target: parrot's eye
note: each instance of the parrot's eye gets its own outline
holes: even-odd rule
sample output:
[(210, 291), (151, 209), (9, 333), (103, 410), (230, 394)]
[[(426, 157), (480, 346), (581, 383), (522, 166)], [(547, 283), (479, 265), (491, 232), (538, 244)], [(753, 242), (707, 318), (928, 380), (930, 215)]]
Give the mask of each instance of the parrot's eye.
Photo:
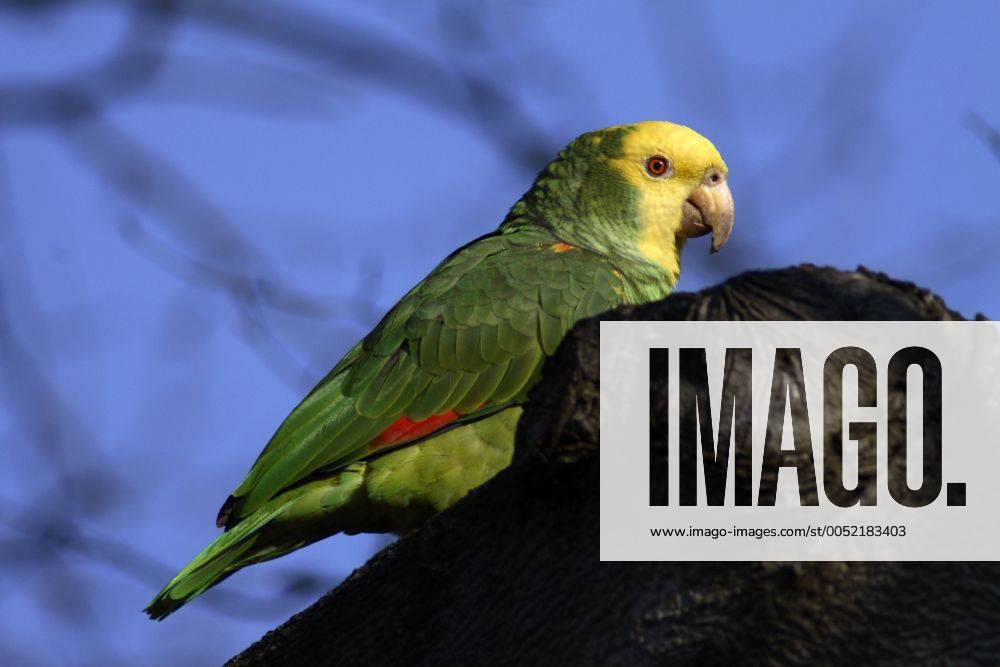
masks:
[(661, 155), (654, 155), (647, 159), (645, 167), (649, 175), (656, 178), (661, 178), (672, 173), (672, 166), (669, 159)]

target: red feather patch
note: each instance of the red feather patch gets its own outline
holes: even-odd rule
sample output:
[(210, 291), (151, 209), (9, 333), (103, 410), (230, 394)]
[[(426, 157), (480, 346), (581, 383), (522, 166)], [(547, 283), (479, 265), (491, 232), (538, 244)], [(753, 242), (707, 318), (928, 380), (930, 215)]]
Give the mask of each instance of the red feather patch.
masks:
[(433, 416), (418, 422), (414, 422), (405, 416), (401, 417), (388, 427), (384, 431), (369, 442), (369, 449), (373, 451), (386, 447), (414, 440), (431, 434), (457, 419), (460, 415), (454, 409), (447, 412)]

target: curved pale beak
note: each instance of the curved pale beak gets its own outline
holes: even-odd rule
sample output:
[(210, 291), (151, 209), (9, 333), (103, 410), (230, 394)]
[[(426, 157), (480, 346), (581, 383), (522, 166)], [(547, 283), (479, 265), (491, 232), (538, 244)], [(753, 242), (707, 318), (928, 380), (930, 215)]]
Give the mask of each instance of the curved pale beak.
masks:
[(693, 192), (683, 206), (681, 226), (677, 235), (682, 238), (693, 238), (711, 233), (710, 254), (718, 251), (726, 242), (731, 234), (734, 222), (734, 202), (724, 174), (711, 169), (705, 176), (702, 183)]

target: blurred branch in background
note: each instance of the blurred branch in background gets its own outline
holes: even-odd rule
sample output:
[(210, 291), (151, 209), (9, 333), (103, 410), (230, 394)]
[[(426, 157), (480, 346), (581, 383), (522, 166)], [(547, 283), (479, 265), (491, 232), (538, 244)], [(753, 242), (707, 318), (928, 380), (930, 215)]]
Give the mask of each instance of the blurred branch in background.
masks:
[[(931, 264), (935, 268), (935, 286), (977, 285), (983, 276), (996, 265), (996, 243), (989, 240), (1000, 237), (1000, 217), (986, 206), (983, 211), (974, 218), (955, 219), (954, 213), (947, 212), (942, 224), (937, 224), (924, 242), (924, 256), (936, 258)], [(1000, 162), (1000, 131), (980, 114), (972, 112), (965, 119), (965, 127)], [(982, 178), (988, 183), (997, 180), (998, 176), (976, 174), (976, 178)], [(976, 306), (980, 309), (989, 309), (987, 304)]]
[[(485, 69), (467, 70), (462, 61), (441, 62), (416, 49), (408, 48), (400, 42), (329, 16), (286, 5), (278, 12), (272, 7), (223, 0), (209, 3), (196, 2), (180, 3), (180, 9), (189, 17), (289, 51), (314, 60), (338, 74), (348, 75), (391, 88), (426, 106), (472, 126), (486, 137), (518, 168), (531, 172), (539, 170), (551, 156), (558, 140), (546, 135), (502, 82), (495, 80)], [(453, 33), (485, 34), (486, 30), (472, 14), (464, 13), (464, 22), (453, 24)]]
[[(86, 531), (66, 517), (53, 514), (46, 517), (33, 510), (0, 498), (0, 524), (20, 537), (3, 551), (6, 566), (45, 567), (68, 553), (102, 565), (145, 584), (152, 590), (158, 589), (176, 573), (176, 567), (165, 564), (134, 548), (111, 538)], [(326, 591), (341, 579), (332, 580), (305, 572), (285, 572), (277, 586), (273, 597), (261, 598), (243, 594), (234, 589), (218, 588), (205, 595), (206, 605), (218, 612), (237, 618), (274, 620), (277, 611), (289, 611), (289, 597), (307, 596)]]
[[(716, 7), (702, 3), (645, 3), (650, 44), (665, 50), (664, 60), (684, 63), (691, 54), (698, 53), (697, 67), (662, 67), (664, 107), (669, 108), (680, 87), (686, 97), (694, 98), (706, 119), (721, 126), (732, 121), (747, 129), (746, 133), (734, 133), (724, 148), (728, 164), (741, 166), (733, 176), (740, 186), (737, 208), (737, 226), (775, 222), (774, 202), (761, 200), (778, 183), (782, 184), (781, 217), (785, 222), (812, 210), (821, 194), (848, 176), (840, 166), (850, 163), (853, 152), (889, 138), (889, 120), (877, 111), (879, 97), (892, 73), (905, 32), (887, 27), (908, 20), (887, 12), (874, 17), (857, 7), (836, 37), (806, 60), (788, 59), (762, 71), (732, 57), (711, 14)], [(741, 101), (734, 91), (739, 77), (751, 76), (765, 90), (806, 87), (805, 82), (820, 80), (824, 93), (807, 109), (788, 110), (790, 124), (774, 139), (768, 156), (754, 155), (747, 146), (749, 137), (760, 130), (754, 116), (741, 118)], [(753, 234), (734, 234), (724, 253), (717, 254), (707, 268), (709, 284), (749, 269), (779, 266), (783, 247), (792, 242), (786, 235), (808, 231), (804, 226), (790, 231), (777, 225)], [(759, 234), (780, 229), (781, 238), (765, 238)], [(864, 165), (872, 173), (886, 165)]]
[(980, 115), (976, 113), (970, 113), (966, 122), (966, 125), (973, 134), (982, 140), (986, 147), (990, 149), (997, 158), (1000, 159), (1000, 131), (993, 125)]
[[(329, 82), (346, 77), (389, 88), (482, 134), (511, 167), (529, 176), (542, 166), (563, 138), (550, 138), (520, 105), (486, 48), (488, 31), (476, 13), (465, 11), (442, 23), (445, 41), (473, 56), (477, 46), (466, 38), (471, 34), (483, 36), (478, 56), (448, 62), (365, 27), (289, 4), (269, 6), (234, 2), (104, 2), (121, 8), (129, 17), (122, 37), (102, 62), (42, 81), (0, 82), (0, 129), (31, 127), (46, 130), (134, 213), (105, 219), (135, 253), (195, 289), (210, 289), (225, 295), (237, 315), (242, 337), (274, 374), (300, 392), (316, 378), (315, 369), (305, 369), (300, 360), (310, 355), (285, 341), (270, 325), (271, 310), (319, 321), (345, 317), (367, 328), (381, 313), (377, 301), (382, 267), (368, 263), (356, 296), (336, 297), (304, 291), (287, 279), (201, 187), (146, 142), (128, 135), (113, 117), (117, 108), (148, 96), (155, 100), (174, 96), (208, 106), (228, 103), (264, 115), (285, 113), (285, 106), (271, 104), (276, 88), (301, 86), (297, 79), (247, 67), (238, 77), (226, 77), (224, 94), (216, 85), (193, 86), (191, 77), (201, 68), (190, 65), (178, 75), (172, 49), (182, 25), (198, 24), (283, 51), (319, 66)], [(15, 258), (24, 255), (18, 241), (8, 170), (0, 170), (0, 215), (5, 221), (2, 240), (5, 257), (0, 275), (0, 362), (3, 366), (3, 399), (15, 430), (7, 438), (15, 450), (37, 455), (31, 470), (47, 470), (52, 481), (35, 480), (36, 496), (0, 504), (0, 523), (9, 534), (0, 557), (6, 573), (29, 570), (59, 573), (46, 577), (62, 622), (77, 623), (83, 616), (97, 633), (96, 587), (64, 564), (77, 558), (94, 562), (147, 585), (152, 593), (175, 571), (136, 547), (114, 538), (98, 536), (84, 527), (136, 492), (118, 473), (95, 436), (71, 410), (50, 375), (56, 361), (44, 353), (47, 319), (31, 294), (29, 272)], [(281, 590), (268, 599), (245, 596), (223, 587), (205, 597), (214, 610), (236, 617), (277, 619), (288, 607), (279, 600), (327, 589), (333, 582), (307, 572), (285, 572)], [(6, 11), (42, 24), (87, 2), (7, 2)], [(103, 660), (122, 663), (111, 638), (103, 638)], [(268, 95), (250, 94), (259, 86), (268, 87)]]
[[(13, 503), (0, 498), (0, 524), (19, 535), (18, 541), (9, 543), (0, 553), (4, 574), (23, 568), (47, 568), (65, 555), (85, 557), (140, 580), (155, 589), (173, 574), (173, 570), (136, 549), (109, 538), (88, 536), (79, 524), (104, 512), (110, 505), (137, 491), (129, 486), (81, 420), (70, 409), (46, 370), (53, 364), (50, 358), (37, 359), (16, 334), (13, 323), (30, 328), (38, 339), (45, 339), (45, 317), (31, 296), (30, 282), (16, 258), (24, 255), (19, 246), (10, 199), (8, 172), (0, 143), (0, 217), (6, 221), (0, 230), (0, 241), (7, 253), (0, 282), (0, 363), (4, 404), (16, 430), (7, 451), (35, 454), (39, 468), (51, 474), (51, 481), (37, 476), (32, 480), (36, 497)], [(283, 607), (278, 598), (260, 600), (230, 592), (221, 592), (208, 602), (214, 609), (237, 617), (274, 618), (275, 610)], [(88, 587), (77, 582), (71, 571), (57, 568), (62, 590), (79, 605), (90, 606)], [(283, 592), (323, 591), (332, 583), (308, 574), (297, 574), (280, 587)], [(16, 317), (9, 305), (5, 280), (18, 285)], [(65, 615), (67, 622), (78, 622), (74, 614)], [(17, 457), (10, 457), (9, 463), (18, 463)], [(95, 620), (91, 613), (83, 618)]]
[[(245, 338), (270, 368), (298, 389), (305, 374), (268, 325), (264, 308), (275, 307), (302, 315), (328, 317), (335, 312), (333, 299), (304, 294), (276, 275), (259, 251), (243, 237), (199, 188), (153, 151), (130, 139), (107, 118), (108, 108), (144, 91), (168, 62), (171, 35), (180, 19), (203, 22), (320, 62), (334, 75), (348, 75), (393, 88), (438, 111), (471, 124), (489, 138), (512, 163), (528, 174), (540, 168), (553, 152), (556, 141), (545, 136), (502, 85), (483, 71), (454, 71), (445, 64), (387, 38), (325, 16), (294, 7), (263, 7), (240, 2), (123, 2), (131, 10), (130, 25), (116, 52), (100, 65), (54, 83), (0, 86), (0, 122), (8, 124), (43, 124), (57, 128), (67, 147), (125, 198), (158, 223), (189, 254), (198, 270), (185, 272), (189, 280), (227, 291), (243, 323)], [(485, 27), (472, 25), (475, 17), (465, 12), (463, 23), (451, 25), (457, 31), (485, 34)], [(21, 11), (45, 12), (62, 3), (18, 4)]]

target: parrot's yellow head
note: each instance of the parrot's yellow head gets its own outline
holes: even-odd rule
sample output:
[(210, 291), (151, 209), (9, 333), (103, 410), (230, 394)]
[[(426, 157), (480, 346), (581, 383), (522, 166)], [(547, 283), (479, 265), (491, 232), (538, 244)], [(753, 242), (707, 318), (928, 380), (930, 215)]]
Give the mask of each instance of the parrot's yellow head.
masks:
[(546, 167), (522, 201), (528, 211), (540, 216), (568, 243), (581, 245), (623, 261), (649, 265), (666, 274), (671, 283), (675, 282), (680, 269), (680, 253), (686, 239), (711, 233), (711, 252), (721, 249), (732, 230), (735, 209), (727, 182), (728, 170), (721, 156), (710, 141), (690, 128), (663, 121), (651, 121), (602, 129), (579, 136)]

